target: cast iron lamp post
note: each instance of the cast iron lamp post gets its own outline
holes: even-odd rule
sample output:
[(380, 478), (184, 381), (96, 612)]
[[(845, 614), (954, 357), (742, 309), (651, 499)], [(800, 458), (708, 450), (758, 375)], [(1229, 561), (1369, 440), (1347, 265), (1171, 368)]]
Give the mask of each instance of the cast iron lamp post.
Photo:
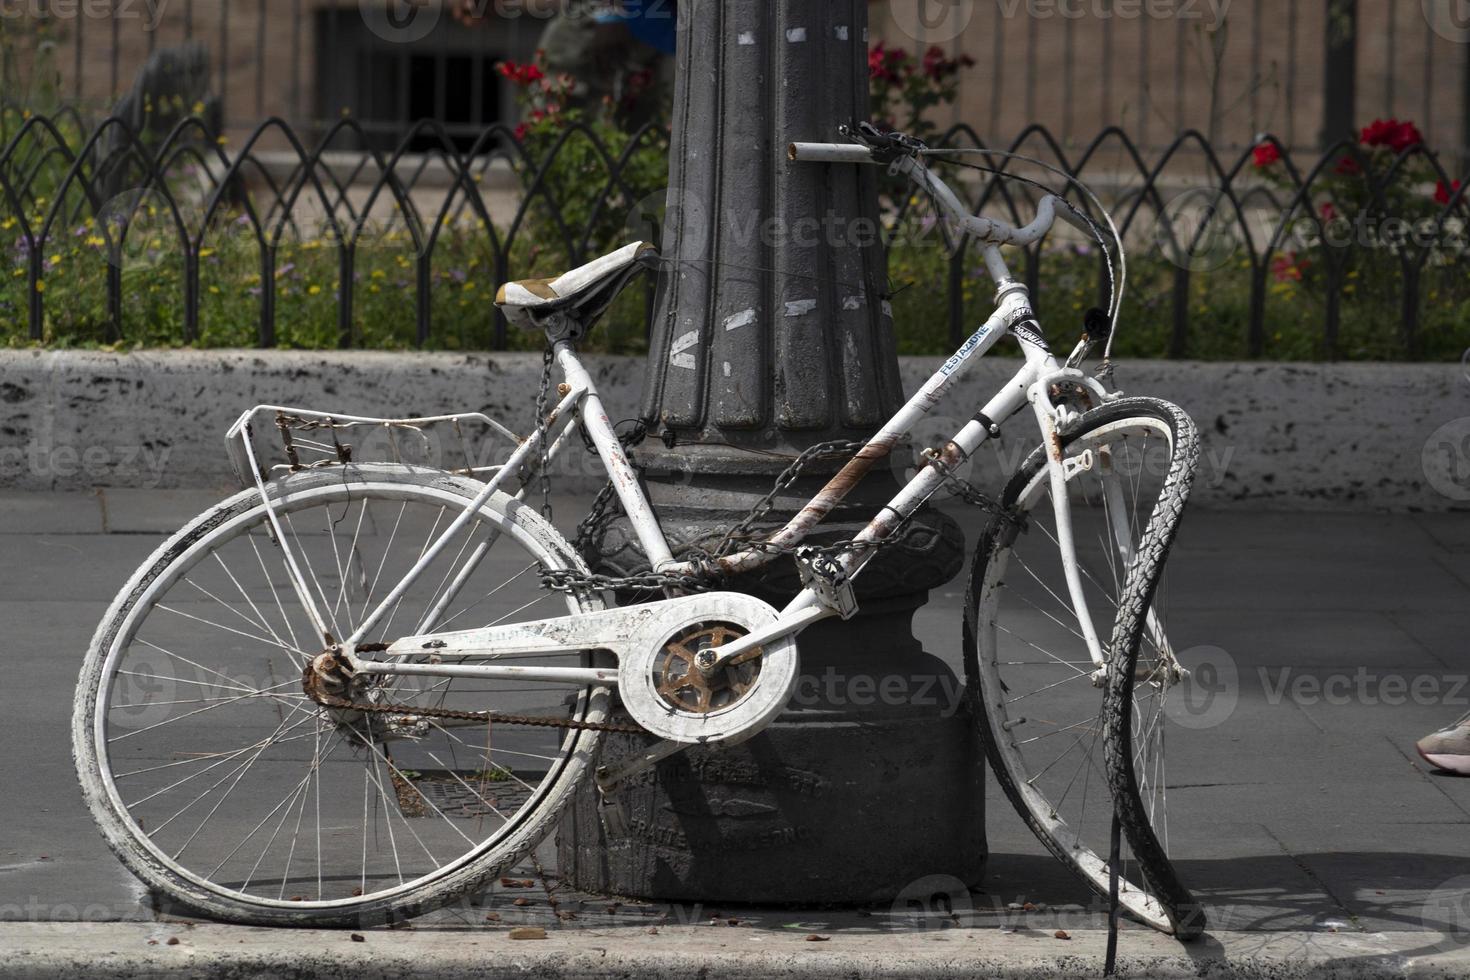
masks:
[[(835, 141), (838, 125), (867, 117), (867, 0), (682, 0), (667, 224), (643, 412), (656, 431), (637, 454), (647, 469), (647, 486), (671, 541), (712, 543), (749, 511), (795, 454), (817, 442), (870, 436), (903, 402), (886, 291), (885, 256), (878, 234), (876, 169), (790, 163), (784, 150), (791, 141)], [(599, 819), (595, 790), (588, 789), (561, 829), (563, 875), (586, 890), (667, 900), (793, 902), (886, 900), (919, 877), (940, 872), (977, 884), (984, 866), (982, 753), (953, 671), (912, 637), (912, 614), (963, 562), (963, 536), (952, 519), (926, 510), (857, 579), (860, 615), (811, 627), (799, 637), (803, 673), (790, 708), (763, 734), (735, 748), (685, 750), (621, 792), (624, 823), (614, 834)], [(852, 537), (897, 486), (892, 472), (877, 472), (818, 529), (816, 542)], [(607, 571), (628, 572), (645, 564), (626, 525), (611, 523), (588, 558)], [(795, 567), (784, 557), (769, 569), (731, 584), (781, 606), (798, 589)], [(828, 462), (782, 493), (763, 527), (777, 528), (835, 471)], [(614, 763), (645, 743), (631, 736), (611, 735), (604, 747), (604, 763)], [(959, 614), (944, 626), (943, 644), (958, 660)]]

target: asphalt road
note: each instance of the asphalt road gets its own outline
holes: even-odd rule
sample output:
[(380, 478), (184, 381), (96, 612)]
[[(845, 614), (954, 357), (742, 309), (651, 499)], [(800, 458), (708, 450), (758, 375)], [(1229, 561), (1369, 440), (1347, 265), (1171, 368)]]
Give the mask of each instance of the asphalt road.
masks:
[[(1171, 846), (1182, 875), (1207, 905), (1219, 930), (1362, 933), (1423, 931), (1429, 948), (1445, 940), (1431, 931), (1458, 933), (1470, 944), (1470, 780), (1431, 774), (1413, 753), (1413, 740), (1470, 710), (1470, 520), (1464, 515), (1334, 515), (1231, 512), (1191, 514), (1171, 564), (1173, 630), (1187, 630), (1187, 642), (1225, 650), (1236, 680), (1212, 727), (1178, 732), (1191, 766), (1170, 786)], [(102, 843), (81, 803), (69, 753), (68, 723), (76, 674), (88, 639), (113, 594), (168, 530), (218, 497), (211, 493), (110, 491), (103, 494), (0, 494), (0, 661), (6, 666), (0, 707), (0, 921), (150, 921), (142, 891)], [(1046, 928), (1069, 921), (1085, 929), (1090, 897), (1055, 866), (992, 787), (987, 826), (992, 854), (986, 892), (972, 896), (978, 921)], [(673, 909), (676, 918), (721, 912), (758, 927), (838, 928), (870, 917), (848, 911)], [(919, 615), (916, 628), (929, 650), (957, 664), (960, 585), (952, 582)], [(506, 912), (496, 927), (550, 918), (543, 905), (510, 907), (511, 894), (488, 899)], [(639, 925), (671, 914), (668, 908), (623, 905), (600, 923)], [(459, 909), (443, 921), (484, 927), (483, 909)], [(1045, 904), (1045, 912), (1017, 912), (1011, 904)], [(603, 904), (584, 897), (583, 907), (607, 917)]]

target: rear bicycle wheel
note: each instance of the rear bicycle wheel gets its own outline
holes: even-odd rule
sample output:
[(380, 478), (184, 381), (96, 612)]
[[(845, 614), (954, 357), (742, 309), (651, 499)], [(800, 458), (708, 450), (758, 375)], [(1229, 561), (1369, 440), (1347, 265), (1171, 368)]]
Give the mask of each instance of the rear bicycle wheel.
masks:
[[(321, 707), (302, 690), (303, 668), (325, 645), (293, 587), (259, 493), (247, 490), (190, 523), (143, 564), (103, 618), (83, 665), (73, 717), (73, 748), (84, 796), (109, 845), (143, 882), (205, 917), (262, 925), (349, 926), (415, 915), (485, 886), (543, 839), (589, 766), (601, 733), (572, 727), (517, 727), (412, 714), (418, 707), (535, 715), (554, 725), (597, 724), (607, 716), (608, 692), (600, 687), (404, 676), (370, 679), (351, 699), (405, 706), (401, 713), (379, 714)], [(333, 636), (344, 639), (483, 488), (473, 480), (407, 467), (351, 466), (297, 473), (270, 485), (273, 506), (317, 608)], [(498, 493), (487, 501), (365, 639), (387, 643), (401, 635), (533, 620), (599, 608), (598, 600), (542, 589), (539, 571), (581, 567), (571, 547), (530, 508)], [(537, 666), (590, 666), (591, 653), (535, 657)]]
[[(1108, 403), (1075, 419), (1059, 437), (1070, 469), (1067, 487), (1077, 558), (1093, 629), (1104, 645), (1108, 669), (1100, 674), (1092, 660), (1064, 579), (1045, 448), (1034, 450), (1009, 482), (1001, 499), (1006, 511), (984, 533), (974, 560), (965, 604), (964, 657), (968, 688), (997, 782), (1043, 845), (1101, 895), (1108, 895), (1107, 845), (1114, 813), (1118, 814), (1131, 846), (1120, 869), (1120, 904), (1151, 927), (1187, 938), (1203, 929), (1203, 915), (1177, 879), (1157, 834), (1151, 847), (1139, 831), (1167, 835), (1163, 711), (1168, 689), (1180, 677), (1167, 636), (1167, 590), (1160, 587), (1165, 562), (1193, 476), (1198, 449), (1195, 427), (1179, 408), (1154, 399), (1130, 398)], [(1108, 766), (1108, 738), (1121, 725), (1132, 726), (1127, 749), (1133, 784)], [(1148, 683), (1101, 689), (1123, 663), (1147, 665)]]

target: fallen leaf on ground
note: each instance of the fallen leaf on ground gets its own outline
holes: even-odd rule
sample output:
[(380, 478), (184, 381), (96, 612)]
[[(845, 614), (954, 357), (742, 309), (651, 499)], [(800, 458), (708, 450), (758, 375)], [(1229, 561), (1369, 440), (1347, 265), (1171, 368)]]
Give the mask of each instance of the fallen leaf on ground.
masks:
[(358, 933), (352, 933), (350, 936), (351, 941), (360, 943), (365, 942), (365, 938), (362, 934)]
[(175, 935), (174, 937), (169, 937), (166, 942), (166, 945), (173, 946), (178, 945), (180, 941)]
[(490, 912), (485, 915), (485, 921), (496, 922), (501, 920), (500, 914), (496, 912)]
[(809, 934), (805, 937), (805, 941), (810, 942), (824, 942), (829, 941), (830, 937), (818, 935), (819, 934)]
[(651, 926), (645, 931), (650, 935), (655, 935), (659, 934), (658, 926)]
[(1070, 935), (1064, 930), (1059, 929), (1054, 932), (1054, 937), (1060, 940), (1070, 940)]
[(1037, 906), (1031, 902), (1028, 901), (1023, 904), (1022, 908), (1026, 911), (1037, 911)]
[(509, 938), (513, 940), (543, 940), (547, 938), (547, 934), (544, 928), (538, 927), (518, 927), (509, 931)]
[(532, 900), (522, 897), (520, 897), (513, 900), (512, 904), (519, 907), (524, 907), (532, 904)]

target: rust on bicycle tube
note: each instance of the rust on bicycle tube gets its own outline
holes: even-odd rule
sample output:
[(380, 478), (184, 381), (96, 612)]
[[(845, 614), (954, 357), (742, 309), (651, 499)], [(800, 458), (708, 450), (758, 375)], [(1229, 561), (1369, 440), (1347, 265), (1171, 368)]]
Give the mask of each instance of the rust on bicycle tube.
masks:
[(854, 489), (876, 464), (889, 456), (898, 440), (899, 434), (877, 436), (862, 448), (842, 468), (782, 530), (771, 539), (773, 544), (783, 544), (794, 538), (799, 539), (827, 516)]

